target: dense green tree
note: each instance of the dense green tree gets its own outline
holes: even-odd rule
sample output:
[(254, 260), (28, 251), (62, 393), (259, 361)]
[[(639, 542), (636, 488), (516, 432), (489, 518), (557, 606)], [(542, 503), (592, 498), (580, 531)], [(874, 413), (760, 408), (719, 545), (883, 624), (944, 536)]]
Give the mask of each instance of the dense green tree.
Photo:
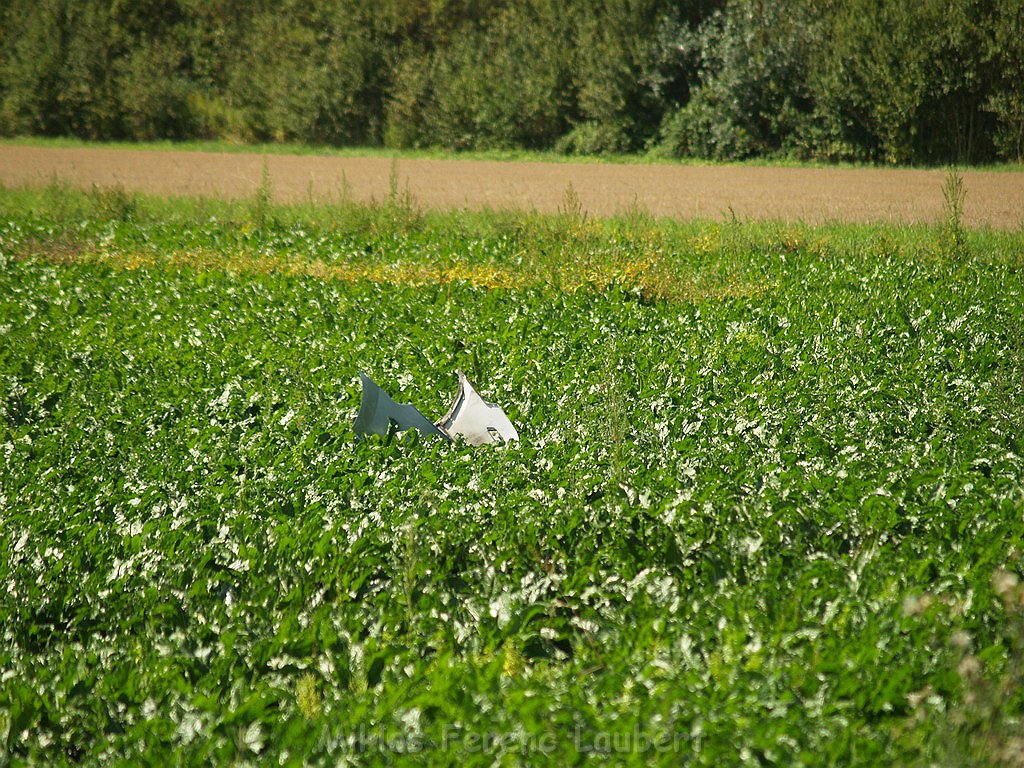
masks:
[(243, 51), (229, 69), (225, 91), (227, 102), (242, 111), (249, 136), (262, 140), (299, 141), (334, 144), (375, 144), (381, 141), (385, 93), (389, 78), (388, 42), (367, 5), (356, 0), (329, 5), (301, 0), (291, 0), (254, 16), (242, 44)]
[(809, 156), (813, 150), (808, 146), (813, 101), (806, 78), (808, 64), (821, 37), (823, 10), (813, 1), (782, 4), (768, 0), (733, 0), (722, 10), (712, 15), (694, 35), (683, 35), (679, 44), (697, 60), (697, 84), (687, 104), (668, 114), (662, 127), (663, 151), (678, 156), (687, 155), (719, 159), (735, 159), (779, 152)]
[(408, 62), (400, 66), (392, 95), (388, 128), (389, 143), (399, 146), (434, 144), (456, 149), (475, 148), (548, 147), (564, 132), (573, 101), (571, 49), (562, 44), (571, 34), (570, 14), (564, 12), (565, 4), (550, 0), (531, 0), (498, 12), (485, 27), (468, 21), (450, 44), (428, 53), (416, 50), (407, 55)]
[(997, 0), (993, 23), (993, 33), (988, 43), (986, 59), (992, 66), (993, 87), (988, 91), (985, 109), (996, 118), (996, 128), (993, 135), (993, 141), (1001, 157), (1018, 162), (1024, 161), (1024, 4), (1018, 0)]
[(563, 148), (585, 153), (638, 151), (654, 132), (665, 106), (654, 86), (662, 84), (656, 77), (660, 51), (657, 45), (659, 29), (673, 18), (669, 4), (658, 0), (601, 0), (582, 9), (577, 18), (577, 36), (574, 80), (578, 95), (578, 113), (573, 130), (562, 143)]
[(74, 135), (90, 138), (215, 138), (453, 148), (532, 147), (583, 153), (658, 151), (668, 154), (727, 159), (772, 154), (810, 158), (909, 163), (971, 162), (1024, 157), (1024, 5), (1018, 0), (793, 0), (380, 0), (76, 0), (0, 0), (0, 134)]
[(844, 141), (858, 148), (867, 158), (895, 163), (981, 159), (987, 149), (982, 123), (985, 79), (980, 55), (988, 28), (988, 3), (984, 0), (921, 0), (912, 4), (894, 0), (844, 0), (833, 14), (832, 45), (823, 47), (815, 87), (820, 112)]
[(66, 134), (94, 138), (120, 134), (122, 118), (120, 103), (112, 73), (115, 52), (112, 43), (112, 21), (108, 5), (98, 0), (41, 0), (30, 2), (19, 0), (9, 7), (7, 19), (14, 22), (8, 33), (0, 74), (4, 82), (0, 116), (6, 133)]

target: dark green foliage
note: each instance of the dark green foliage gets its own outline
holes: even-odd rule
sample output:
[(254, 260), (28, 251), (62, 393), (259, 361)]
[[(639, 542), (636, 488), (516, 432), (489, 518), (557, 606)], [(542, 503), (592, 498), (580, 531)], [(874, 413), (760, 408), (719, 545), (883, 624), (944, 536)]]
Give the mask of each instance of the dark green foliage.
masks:
[(377, 144), (381, 142), (388, 51), (375, 16), (365, 3), (354, 1), (322, 7), (296, 0), (253, 17), (243, 44), (243, 54), (231, 64), (225, 92), (229, 102), (243, 111), (248, 134), (259, 140), (300, 141), (327, 144)]
[(112, 20), (108, 3), (70, 0), (16, 0), (9, 5), (5, 18), (4, 47), (0, 57), (0, 94), (4, 100), (0, 108), (0, 127), (7, 133), (29, 133), (47, 135), (69, 134), (89, 138), (122, 136), (122, 114), (114, 81), (110, 74), (115, 62)]
[(868, 159), (894, 163), (952, 161), (969, 162), (992, 156), (992, 119), (983, 108), (985, 95), (991, 84), (983, 58), (986, 37), (995, 33), (989, 17), (991, 3), (984, 0), (931, 0), (906, 4), (897, 0), (847, 0), (833, 16), (829, 37), (834, 43), (822, 49), (815, 84), (819, 112), (836, 137)]
[(164, 138), (181, 139), (197, 134), (192, 98), (195, 86), (182, 70), (184, 55), (183, 48), (171, 41), (155, 40), (143, 43), (134, 49), (120, 67), (119, 88), (123, 105), (123, 118), (127, 134), (135, 138), (145, 140)]
[(657, 44), (659, 28), (666, 22), (666, 3), (655, 0), (604, 0), (588, 7), (580, 14), (576, 51), (575, 81), (578, 92), (578, 119), (571, 133), (562, 142), (564, 148), (586, 154), (636, 152), (655, 131), (665, 104), (664, 97), (656, 91), (658, 55), (662, 52)]
[(562, 3), (540, 0), (511, 7), (498, 12), (487, 27), (466, 23), (448, 44), (429, 53), (412, 46), (401, 56), (388, 113), (387, 142), (394, 146), (440, 146), (456, 149), (479, 148), (550, 147), (565, 130), (568, 112), (572, 104), (572, 49), (563, 43), (573, 32)]
[(117, 0), (9, 0), (0, 11), (0, 133), (136, 139), (192, 138), (463, 149), (536, 148), (588, 154), (657, 151), (667, 155), (727, 159), (766, 156), (907, 163), (961, 163), (1020, 158), (1024, 149), (1024, 11), (1019, 0), (829, 0), (686, 0), (583, 0), (415, 1), (240, 0), (148, 2)]
[(784, 4), (763, 0), (733, 0), (725, 10), (712, 16), (701, 28), (698, 35), (681, 37), (681, 45), (690, 49), (698, 64), (698, 86), (687, 103), (668, 115), (662, 127), (662, 150), (672, 155), (732, 159), (781, 153), (810, 157), (817, 148), (809, 146), (809, 125), (813, 99), (807, 79), (807, 68), (823, 32), (822, 13), (817, 3), (796, 2)]
[(986, 107), (996, 118), (997, 126), (993, 139), (1001, 157), (1024, 162), (1024, 4), (1016, 0), (997, 0), (993, 37), (988, 40), (989, 54), (987, 58), (994, 70), (995, 84), (988, 96)]

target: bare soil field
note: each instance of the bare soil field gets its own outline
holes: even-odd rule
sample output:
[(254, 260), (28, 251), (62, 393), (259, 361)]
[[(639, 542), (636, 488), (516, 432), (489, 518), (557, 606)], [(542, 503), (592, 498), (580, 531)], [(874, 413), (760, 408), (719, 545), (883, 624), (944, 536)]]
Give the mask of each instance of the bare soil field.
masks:
[[(382, 201), (396, 188), (423, 209), (519, 209), (554, 212), (577, 200), (580, 208), (592, 216), (608, 216), (636, 210), (677, 219), (764, 219), (806, 223), (857, 222), (919, 223), (939, 221), (943, 218), (945, 170), (850, 169), (524, 162), (327, 157), (96, 148), (49, 148), (0, 145), (0, 185), (45, 185), (56, 179), (77, 187), (117, 187), (150, 194), (236, 198), (253, 196), (260, 186), (266, 161), (274, 200), (281, 202), (329, 201), (333, 200)], [(1024, 227), (1024, 174), (1013, 172), (964, 171), (964, 221), (968, 226), (1013, 229)]]

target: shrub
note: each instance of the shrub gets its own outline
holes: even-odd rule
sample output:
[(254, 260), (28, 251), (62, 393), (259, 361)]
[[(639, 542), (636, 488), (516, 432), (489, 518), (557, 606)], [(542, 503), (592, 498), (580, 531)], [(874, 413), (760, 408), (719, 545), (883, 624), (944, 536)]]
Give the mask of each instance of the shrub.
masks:
[(655, 133), (666, 106), (663, 87), (676, 79), (673, 69), (681, 63), (666, 55), (665, 38), (660, 31), (677, 27), (679, 11), (667, 3), (656, 0), (606, 0), (590, 9), (583, 8), (579, 17), (575, 85), (578, 95), (578, 115), (572, 132), (559, 144), (564, 150), (588, 154), (632, 152), (642, 148)]
[(5, 83), (2, 112), (5, 131), (54, 135), (69, 134), (87, 138), (107, 138), (121, 134), (119, 102), (111, 75), (111, 66), (114, 52), (111, 45), (111, 19), (105, 4), (98, 2), (71, 2), (67, 0), (41, 0), (37, 3), (19, 3), (11, 8), (8, 18), (17, 19), (0, 74)]
[(800, 151), (811, 112), (811, 100), (805, 78), (808, 63), (821, 26), (821, 14), (813, 4), (801, 3), (785, 6), (764, 0), (735, 0), (704, 23), (695, 34), (682, 36), (678, 45), (689, 50), (697, 63), (697, 84), (687, 105), (668, 113), (661, 126), (661, 151), (672, 156), (692, 156), (719, 159), (737, 159), (759, 154)]
[(1008, 160), (1020, 162), (1024, 161), (1024, 6), (1016, 0), (998, 0), (987, 58), (993, 63), (995, 84), (985, 103), (985, 109), (995, 117), (996, 125), (993, 136), (993, 142), (1000, 156)]
[(124, 64), (118, 82), (118, 90), (123, 105), (124, 121), (129, 134), (134, 138), (149, 140), (162, 138), (183, 139), (196, 134), (195, 118), (190, 99), (195, 86), (184, 70), (182, 47), (172, 41), (155, 41), (135, 49)]
[(910, 4), (889, 0), (846, 0), (832, 17), (831, 45), (823, 48), (815, 68), (814, 89), (820, 114), (836, 134), (866, 149), (868, 157), (892, 163), (970, 161), (986, 155), (986, 144), (982, 106), (984, 77), (979, 54), (988, 24), (982, 5), (971, 0), (949, 2), (934, 0)]
[(559, 5), (549, 0), (539, 0), (500, 11), (486, 26), (466, 22), (447, 44), (429, 52), (411, 49), (399, 64), (388, 109), (387, 143), (398, 146), (440, 145), (453, 149), (531, 147), (550, 147), (566, 127), (566, 115), (572, 100), (570, 73), (572, 64), (571, 51), (564, 43), (570, 34), (568, 18)]
[(425, 116), (429, 110), (433, 92), (430, 54), (424, 51), (406, 49), (395, 66), (391, 91), (386, 102), (384, 144), (389, 147), (406, 148), (417, 148), (431, 144), (432, 136), (425, 123)]

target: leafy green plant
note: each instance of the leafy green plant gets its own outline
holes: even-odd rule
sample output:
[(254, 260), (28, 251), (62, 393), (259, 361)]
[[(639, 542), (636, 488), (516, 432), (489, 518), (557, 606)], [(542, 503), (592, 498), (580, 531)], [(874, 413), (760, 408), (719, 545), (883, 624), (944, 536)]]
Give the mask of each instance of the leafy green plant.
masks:
[(270, 221), (272, 216), (273, 186), (268, 159), (264, 157), (261, 169), (260, 180), (253, 196), (251, 211), (251, 219), (254, 226), (261, 229), (265, 227)]
[(315, 720), (321, 714), (321, 699), (317, 689), (316, 677), (308, 672), (301, 677), (296, 686), (296, 703), (303, 716), (308, 720)]
[(103, 187), (94, 184), (91, 190), (90, 199), (96, 214), (99, 218), (123, 222), (130, 221), (138, 213), (138, 199), (119, 185)]
[[(564, 216), (424, 213), (406, 226), (388, 226), (376, 206), (267, 206), (268, 227), (252, 228), (251, 203), (141, 199), (125, 221), (99, 214), (88, 192), (0, 190), (0, 584), (0, 747), (11, 764), (273, 762), (616, 764), (919, 764), (969, 754), (996, 761), (993, 744), (1020, 726), (1016, 617), (1005, 597), (1018, 594), (1022, 460), (1009, 414), (1019, 412), (1024, 246), (1020, 233), (964, 232), (971, 245), (960, 261), (934, 257), (942, 226), (913, 228), (585, 219), (568, 227)], [(522, 440), (483, 448), (405, 437), (353, 440), (361, 370), (426, 413), (452, 395), (457, 367), (473, 372), (482, 394), (504, 405)], [(638, 291), (655, 270), (686, 291)]]
[[(933, 722), (936, 731), (926, 752), (931, 765), (979, 765), (1011, 768), (1024, 765), (1024, 740), (1021, 736), (1024, 714), (1021, 710), (1024, 693), (1021, 682), (1024, 671), (1024, 594), (1017, 572), (1000, 567), (992, 573), (991, 588), (997, 609), (996, 624), (998, 637), (993, 645), (979, 649), (968, 632), (962, 630), (954, 636), (949, 656), (963, 691), (962, 698), (944, 712), (935, 713)], [(912, 699), (920, 717), (938, 702), (928, 702), (930, 691), (922, 691)], [(1014, 562), (1019, 558), (1015, 553), (1010, 553)]]

